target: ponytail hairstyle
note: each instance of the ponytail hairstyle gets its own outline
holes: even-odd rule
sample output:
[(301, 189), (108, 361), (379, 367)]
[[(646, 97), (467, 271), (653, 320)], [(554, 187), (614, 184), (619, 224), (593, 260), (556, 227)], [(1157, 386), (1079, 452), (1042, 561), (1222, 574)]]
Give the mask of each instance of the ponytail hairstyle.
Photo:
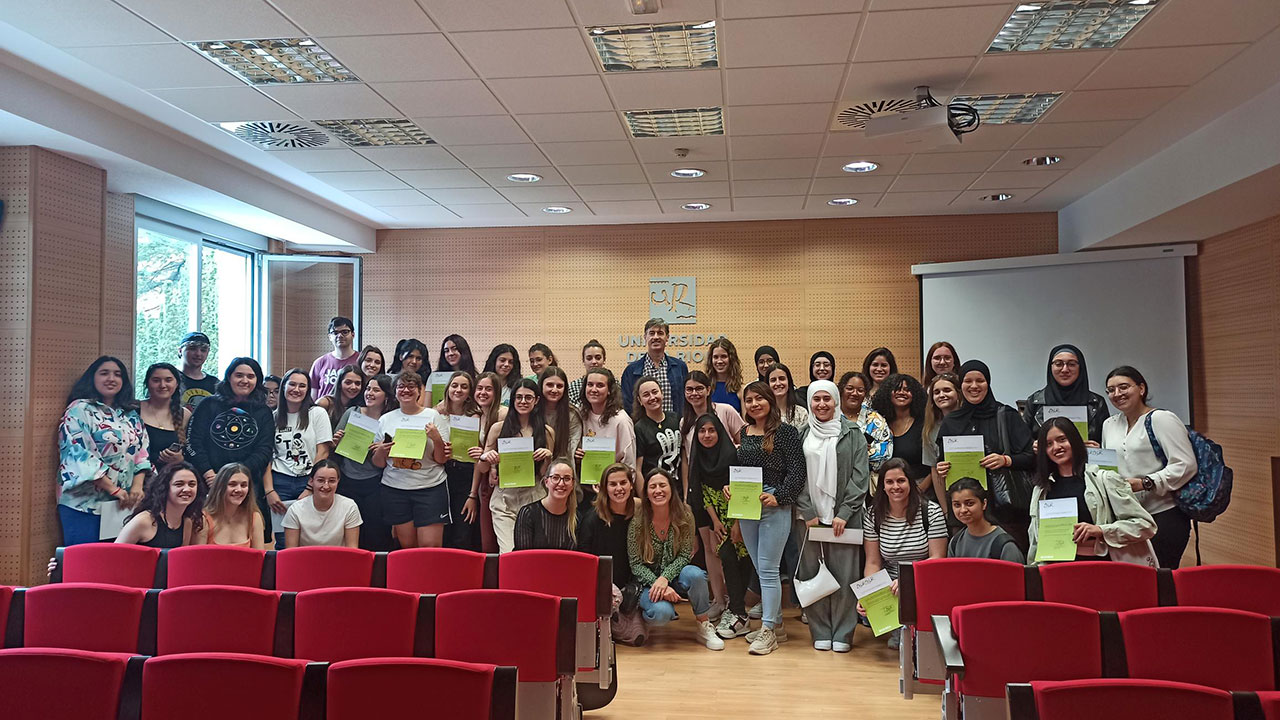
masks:
[(918, 485), (909, 478), (909, 465), (903, 458), (891, 458), (881, 464), (877, 474), (876, 490), (872, 504), (873, 520), (877, 535), (880, 531), (884, 520), (889, 515), (890, 503), (885, 487), (887, 473), (892, 470), (898, 470), (908, 477), (907, 483), (909, 491), (905, 520), (906, 524), (909, 528), (916, 520), (923, 506), (927, 512), (926, 500), (919, 489)]
[(147, 389), (147, 397), (150, 397), (149, 381), (157, 371), (167, 371), (171, 373), (178, 384), (168, 403), (169, 414), (177, 434), (179, 445), (185, 445), (186, 439), (186, 427), (183, 421), (184, 417), (181, 401), (181, 383), (179, 371), (173, 364), (161, 362), (150, 365), (145, 372), (143, 387)]

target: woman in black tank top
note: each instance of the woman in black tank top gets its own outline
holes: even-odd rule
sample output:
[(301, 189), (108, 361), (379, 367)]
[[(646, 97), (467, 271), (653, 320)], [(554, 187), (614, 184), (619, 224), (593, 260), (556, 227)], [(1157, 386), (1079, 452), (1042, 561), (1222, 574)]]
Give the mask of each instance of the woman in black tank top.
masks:
[(206, 490), (205, 484), (197, 479), (194, 467), (183, 462), (166, 467), (146, 481), (143, 497), (117, 539), (117, 543), (136, 544), (159, 548), (171, 548), (191, 544), (203, 525), (203, 503)]

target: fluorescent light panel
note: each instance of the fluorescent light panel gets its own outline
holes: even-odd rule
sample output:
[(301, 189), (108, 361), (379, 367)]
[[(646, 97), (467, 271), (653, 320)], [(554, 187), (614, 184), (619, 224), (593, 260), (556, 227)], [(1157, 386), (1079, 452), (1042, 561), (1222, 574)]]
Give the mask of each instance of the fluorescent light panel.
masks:
[(1050, 93), (1007, 94), (971, 96), (960, 96), (952, 99), (950, 103), (961, 103), (970, 105), (980, 114), (982, 124), (1026, 124), (1035, 122), (1063, 93)]
[(421, 146), (437, 144), (428, 134), (409, 119), (385, 119), (318, 120), (313, 122), (349, 146), (357, 148), (397, 146)]
[(251, 85), (340, 82), (360, 81), (358, 77), (311, 38), (286, 38), (281, 39), (237, 40), (194, 42), (188, 44), (211, 60)]
[(1136, 3), (1131, 0), (1050, 0), (1020, 4), (1017, 6), (988, 49), (988, 53), (1016, 51), (1068, 50), (1113, 47), (1133, 29), (1156, 5), (1157, 0)]
[(724, 135), (723, 110), (719, 107), (705, 108), (625, 111), (626, 120), (633, 137), (666, 137)]
[(607, 72), (709, 68), (719, 67), (715, 24), (713, 20), (699, 23), (680, 23), (603, 26), (589, 28), (588, 32), (603, 68)]

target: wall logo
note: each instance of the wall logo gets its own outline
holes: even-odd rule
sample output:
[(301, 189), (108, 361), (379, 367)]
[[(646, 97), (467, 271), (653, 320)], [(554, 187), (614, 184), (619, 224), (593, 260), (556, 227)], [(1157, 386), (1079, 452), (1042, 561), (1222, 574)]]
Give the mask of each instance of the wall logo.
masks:
[(649, 282), (650, 302), (649, 317), (662, 319), (669, 324), (696, 324), (696, 277), (664, 277), (662, 278), (651, 278)]

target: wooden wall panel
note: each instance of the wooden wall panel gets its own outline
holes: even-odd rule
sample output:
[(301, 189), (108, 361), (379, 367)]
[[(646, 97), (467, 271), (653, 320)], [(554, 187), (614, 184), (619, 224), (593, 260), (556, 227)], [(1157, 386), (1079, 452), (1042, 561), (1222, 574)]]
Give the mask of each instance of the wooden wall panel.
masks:
[(0, 200), (5, 205), (0, 220), (0, 395), (11, 412), (0, 413), (0, 463), (6, 470), (0, 477), (0, 583), (14, 583), (21, 575), (25, 552), (23, 548), (27, 482), (31, 472), (27, 427), (29, 422), (30, 388), (28, 383), (30, 296), (32, 231), (31, 226), (31, 147), (0, 147)]

